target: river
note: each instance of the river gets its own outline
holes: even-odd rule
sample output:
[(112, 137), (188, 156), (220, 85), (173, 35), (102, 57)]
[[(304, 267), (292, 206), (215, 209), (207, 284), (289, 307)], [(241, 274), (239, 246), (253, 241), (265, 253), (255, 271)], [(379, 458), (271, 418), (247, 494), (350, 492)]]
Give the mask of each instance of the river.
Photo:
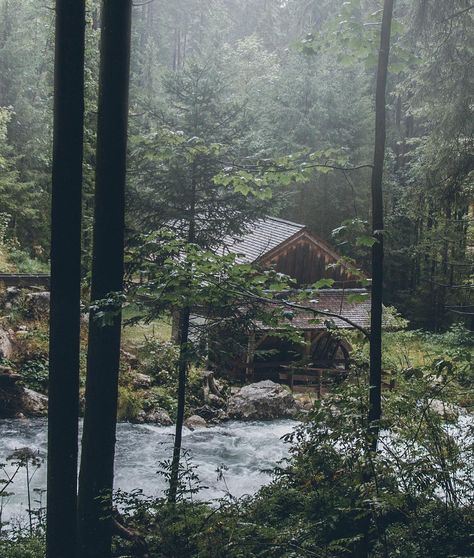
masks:
[[(254, 493), (272, 478), (267, 472), (288, 455), (288, 446), (280, 438), (290, 432), (296, 423), (287, 419), (269, 422), (241, 422), (233, 421), (211, 428), (192, 431), (185, 429), (183, 440), (183, 447), (189, 456), (201, 483), (204, 487), (197, 496), (201, 499), (210, 500), (222, 497), (227, 491), (235, 497)], [(148, 496), (161, 496), (165, 487), (165, 480), (158, 472), (162, 460), (170, 458), (174, 428), (151, 425), (136, 425), (128, 423), (119, 423), (117, 429), (117, 440), (115, 474), (115, 487), (128, 492), (139, 488)], [(41, 492), (46, 485), (47, 419), (26, 420), (0, 420), (0, 463), (5, 463), (7, 458), (15, 449), (27, 447), (36, 452), (44, 463), (32, 473), (30, 492), (37, 507), (45, 504), (45, 496)], [(13, 495), (6, 497), (0, 503), (3, 507), (2, 520), (24, 516), (27, 504), (26, 472), (23, 468), (8, 489)], [(6, 471), (11, 474), (14, 468), (8, 464)], [(5, 477), (5, 471), (0, 471), (0, 479)], [(223, 475), (217, 473), (221, 467)]]

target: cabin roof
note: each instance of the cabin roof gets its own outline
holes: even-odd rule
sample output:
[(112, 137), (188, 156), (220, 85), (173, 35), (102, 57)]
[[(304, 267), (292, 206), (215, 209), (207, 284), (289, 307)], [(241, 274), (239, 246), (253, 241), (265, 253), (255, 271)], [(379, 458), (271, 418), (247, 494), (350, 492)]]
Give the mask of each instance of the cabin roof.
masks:
[[(349, 320), (358, 326), (366, 329), (370, 328), (370, 315), (371, 299), (370, 292), (365, 289), (320, 289), (310, 300), (300, 301), (294, 304), (339, 315)], [(286, 307), (287, 310), (293, 313), (293, 317), (284, 320), (282, 324), (286, 326), (290, 325), (295, 328), (301, 330), (314, 330), (325, 329), (328, 321), (335, 327), (343, 329), (353, 329), (352, 325), (338, 318), (327, 317), (323, 315), (319, 315), (308, 310), (302, 310)], [(350, 302), (350, 295), (363, 295), (363, 300)], [(259, 324), (260, 329), (279, 329), (274, 327), (269, 327)]]
[(241, 264), (260, 263), (264, 265), (272, 265), (277, 264), (277, 269), (294, 278), (300, 278), (305, 271), (304, 266), (312, 266), (313, 272), (321, 274), (313, 280), (299, 281), (309, 284), (324, 276), (324, 271), (315, 267), (314, 257), (300, 261), (296, 258), (291, 265), (292, 259), (288, 257), (288, 251), (304, 244), (310, 247), (320, 260), (319, 266), (325, 266), (329, 263), (339, 264), (340, 274), (346, 274), (346, 278), (352, 277), (352, 271), (337, 252), (327, 243), (313, 233), (304, 225), (274, 217), (267, 216), (257, 220), (248, 227), (248, 232), (239, 237), (226, 236), (218, 252), (225, 254), (231, 253), (236, 255), (236, 262)]
[(273, 217), (266, 217), (256, 221), (251, 224), (248, 232), (239, 238), (226, 237), (223, 242), (226, 252), (237, 254), (237, 263), (251, 263), (255, 262), (267, 254), (299, 233), (306, 230), (306, 226), (289, 221)]

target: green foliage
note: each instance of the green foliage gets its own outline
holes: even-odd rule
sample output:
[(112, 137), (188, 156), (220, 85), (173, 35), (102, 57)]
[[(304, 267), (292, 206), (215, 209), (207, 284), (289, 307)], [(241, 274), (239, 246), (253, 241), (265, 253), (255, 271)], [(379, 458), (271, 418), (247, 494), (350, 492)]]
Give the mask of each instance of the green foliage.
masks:
[(127, 387), (119, 386), (118, 399), (117, 420), (122, 421), (134, 421), (143, 407), (143, 397), (135, 389), (135, 391)]
[(43, 558), (46, 556), (45, 549), (45, 539), (44, 534), (39, 533), (34, 536), (27, 535), (26, 533), (21, 533), (12, 538), (0, 538), (0, 555), (4, 558)]
[(178, 360), (178, 349), (176, 345), (170, 342), (165, 342), (159, 339), (153, 338), (147, 338), (144, 344), (140, 347), (137, 353), (140, 359), (140, 371), (152, 377), (159, 385), (168, 386), (174, 385), (176, 380), (176, 372)]
[(170, 417), (174, 417), (176, 415), (177, 407), (176, 384), (176, 379), (174, 385), (160, 386), (150, 388), (147, 393), (143, 403), (143, 407), (145, 411), (151, 411), (157, 408), (161, 408), (169, 413)]
[(15, 336), (15, 351), (11, 361), (11, 366), (20, 374), (25, 385), (34, 390), (43, 393), (47, 393), (48, 383), (48, 363), (49, 339), (47, 325), (38, 322), (33, 325), (29, 324), (30, 329), (26, 331), (22, 331)]
[[(316, 401), (306, 421), (300, 424), (288, 439), (291, 444), (291, 457), (276, 468), (273, 482), (254, 496), (241, 499), (225, 498), (211, 506), (194, 500), (199, 485), (189, 455), (181, 471), (180, 496), (176, 505), (169, 505), (165, 499), (146, 498), (139, 492), (129, 495), (119, 493), (117, 501), (123, 510), (128, 525), (143, 535), (153, 558), (189, 557), (216, 558), (294, 558), (302, 556), (325, 558), (356, 557), (365, 547), (373, 558), (405, 556), (411, 558), (471, 557), (472, 553), (474, 466), (468, 424), (461, 421), (456, 428), (460, 410), (452, 404), (459, 399), (457, 371), (436, 361), (416, 371), (405, 370), (397, 372), (397, 389), (384, 392), (384, 415), (378, 454), (368, 451), (366, 363), (362, 360), (346, 381), (338, 386), (322, 400)], [(131, 551), (129, 546), (117, 540), (117, 556)], [(162, 463), (165, 475), (169, 464)]]
[(40, 356), (34, 359), (25, 361), (21, 366), (20, 372), (22, 379), (26, 386), (36, 391), (43, 393), (47, 393), (48, 384), (49, 362), (44, 356)]

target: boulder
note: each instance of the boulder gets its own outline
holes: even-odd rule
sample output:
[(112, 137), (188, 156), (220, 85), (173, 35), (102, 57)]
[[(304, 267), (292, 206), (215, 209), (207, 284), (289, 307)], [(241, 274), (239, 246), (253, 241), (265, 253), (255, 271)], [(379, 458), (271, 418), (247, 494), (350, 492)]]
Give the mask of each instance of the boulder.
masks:
[(169, 415), (164, 409), (160, 408), (156, 408), (148, 412), (142, 411), (138, 414), (135, 422), (142, 424), (157, 424), (163, 426), (169, 426), (173, 424), (173, 422)]
[(18, 287), (14, 286), (11, 286), (6, 289), (6, 298), (10, 301), (11, 301), (17, 298), (21, 295), (21, 291)]
[(47, 397), (32, 390), (24, 387), (21, 383), (21, 376), (14, 373), (11, 369), (4, 367), (0, 367), (0, 418), (17, 418), (21, 416), (30, 417), (45, 416), (47, 413), (47, 406), (48, 402)]
[(284, 418), (293, 418), (298, 414), (299, 410), (292, 393), (287, 390), (282, 386), (270, 380), (267, 380), (245, 386), (236, 393), (231, 396), (228, 401), (227, 411), (230, 418), (238, 420), (270, 420)]
[(139, 389), (144, 389), (148, 388), (152, 386), (154, 382), (152, 377), (148, 375), (134, 372), (131, 376), (131, 382), (134, 388)]
[(229, 419), (228, 415), (223, 409), (217, 408), (212, 407), (208, 405), (203, 405), (202, 407), (198, 408), (193, 411), (193, 415), (196, 415), (203, 418), (207, 422), (213, 423), (215, 424)]
[(27, 310), (31, 317), (35, 319), (39, 319), (43, 318), (49, 314), (50, 304), (50, 293), (47, 291), (38, 292), (30, 293), (26, 296), (26, 306)]
[(44, 416), (47, 414), (48, 404), (48, 399), (46, 396), (39, 393), (33, 390), (27, 388), (23, 388), (22, 405), (22, 414), (26, 416)]
[(21, 296), (21, 290), (17, 287), (11, 286), (7, 288), (2, 297), (1, 303), (5, 310), (10, 310), (17, 304), (19, 299)]
[(131, 353), (121, 349), (121, 359), (122, 359), (124, 363), (126, 363), (130, 370), (135, 370), (139, 367), (140, 363), (140, 361), (136, 356)]
[(199, 428), (206, 428), (208, 427), (207, 423), (205, 419), (198, 415), (193, 415), (191, 416), (185, 420), (184, 425), (189, 429), (193, 431)]

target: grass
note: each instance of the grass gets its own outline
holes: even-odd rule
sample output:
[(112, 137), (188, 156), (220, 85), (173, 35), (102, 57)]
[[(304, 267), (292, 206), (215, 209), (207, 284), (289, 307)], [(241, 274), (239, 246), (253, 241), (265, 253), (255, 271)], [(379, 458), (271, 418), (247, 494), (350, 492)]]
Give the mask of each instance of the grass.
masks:
[(408, 332), (405, 331), (401, 332), (393, 332), (385, 333), (383, 339), (383, 349), (385, 365), (388, 368), (402, 369), (411, 367), (416, 368), (430, 365), (434, 359), (447, 356), (446, 353), (447, 347), (441, 342), (434, 342), (433, 339), (428, 340), (424, 335), (416, 331)]
[[(171, 338), (171, 317), (166, 315), (147, 323), (141, 321), (132, 325), (125, 325), (122, 332), (122, 343), (125, 348), (133, 349), (142, 345), (146, 339), (155, 338), (164, 341), (169, 341)], [(124, 309), (123, 316), (124, 322), (137, 316), (137, 309), (131, 306)]]

